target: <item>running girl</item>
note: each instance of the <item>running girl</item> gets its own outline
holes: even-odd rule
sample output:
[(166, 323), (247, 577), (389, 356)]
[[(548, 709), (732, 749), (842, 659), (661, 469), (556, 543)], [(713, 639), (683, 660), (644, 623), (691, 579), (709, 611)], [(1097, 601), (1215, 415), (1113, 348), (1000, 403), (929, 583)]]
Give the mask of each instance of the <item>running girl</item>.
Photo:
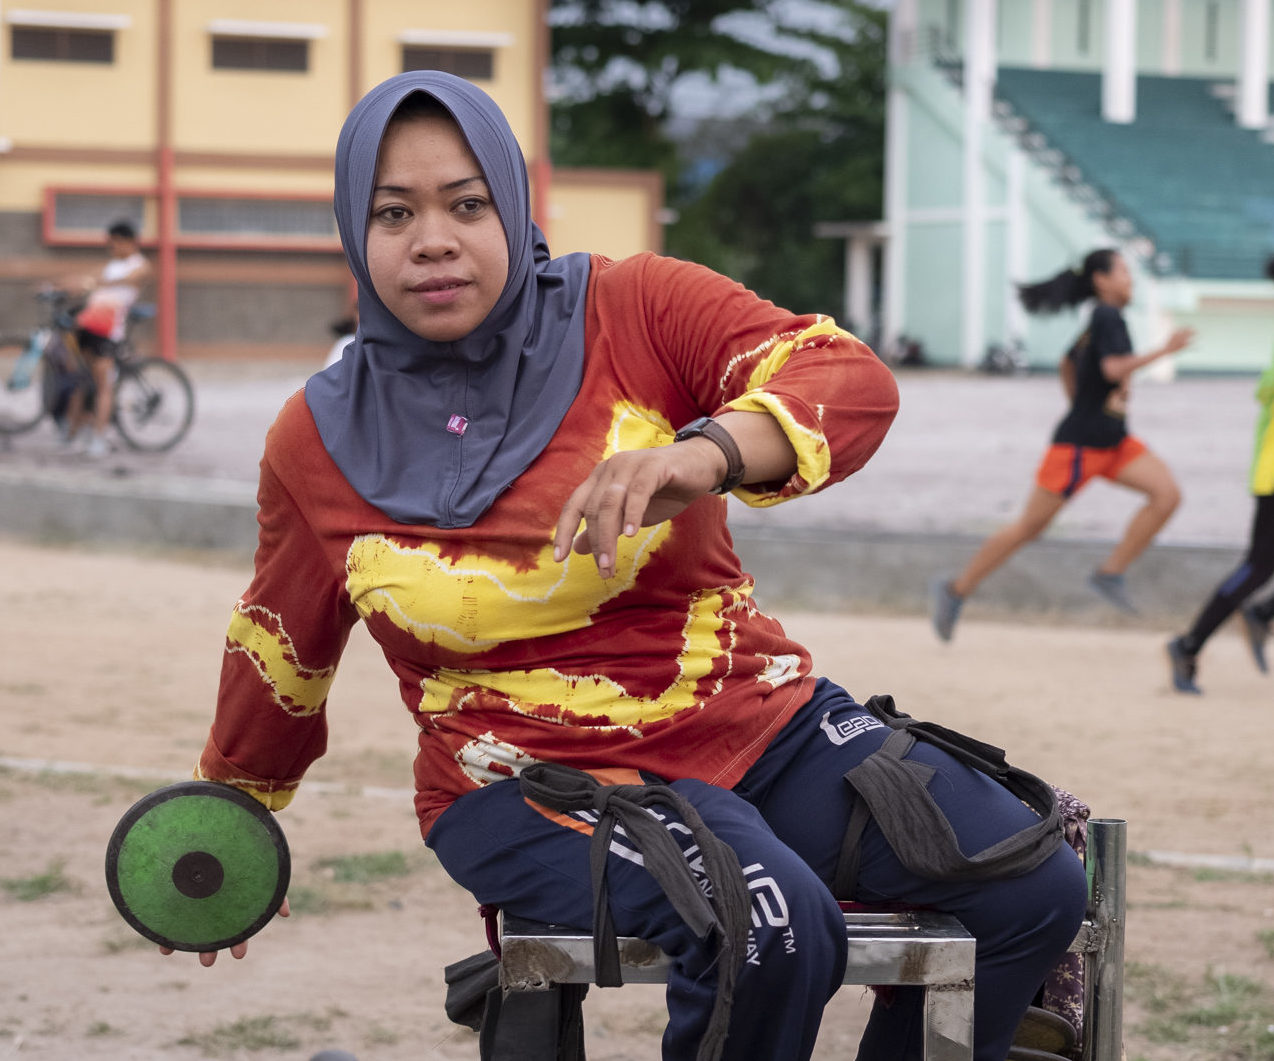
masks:
[(1042, 534), (1063, 507), (1091, 478), (1099, 476), (1144, 494), (1146, 500), (1107, 559), (1089, 576), (1088, 584), (1106, 600), (1126, 613), (1135, 611), (1125, 589), (1124, 571), (1146, 548), (1177, 507), (1181, 496), (1168, 466), (1125, 428), (1130, 376), (1137, 370), (1186, 346), (1194, 333), (1189, 328), (1176, 329), (1160, 349), (1136, 355), (1121, 311), (1132, 301), (1133, 279), (1124, 257), (1111, 248), (1089, 252), (1079, 268), (1064, 270), (1050, 279), (1019, 287), (1019, 296), (1028, 313), (1052, 313), (1096, 299), (1088, 326), (1065, 356), (1059, 370), (1070, 404), (1037, 471), (1034, 489), (1018, 519), (989, 537), (957, 578), (937, 580), (933, 588), (932, 621), (938, 637), (949, 642), (963, 603), (977, 586), (1021, 547)]

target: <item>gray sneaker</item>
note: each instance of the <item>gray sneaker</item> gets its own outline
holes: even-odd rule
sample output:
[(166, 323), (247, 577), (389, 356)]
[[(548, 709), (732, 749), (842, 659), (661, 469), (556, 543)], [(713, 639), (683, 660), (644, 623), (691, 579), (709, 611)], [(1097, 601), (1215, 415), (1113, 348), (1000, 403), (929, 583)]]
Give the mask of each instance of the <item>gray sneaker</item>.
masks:
[(1171, 680), (1176, 692), (1197, 695), (1202, 691), (1196, 683), (1197, 663), (1195, 654), (1188, 652), (1182, 638), (1178, 637), (1168, 643), (1167, 651), (1170, 662)]
[(1240, 612), (1247, 641), (1257, 667), (1261, 673), (1268, 673), (1268, 667), (1265, 650), (1265, 645), (1270, 633), (1270, 624), (1265, 620), (1259, 617), (1254, 606), (1250, 605), (1244, 605)]
[(937, 636), (944, 642), (950, 641), (964, 600), (952, 590), (950, 581), (945, 578), (938, 578), (931, 585), (932, 607), (932, 623)]
[(1128, 597), (1123, 574), (1115, 574), (1105, 573), (1098, 570), (1091, 573), (1088, 579), (1088, 585), (1112, 605), (1127, 614), (1138, 614), (1138, 610)]

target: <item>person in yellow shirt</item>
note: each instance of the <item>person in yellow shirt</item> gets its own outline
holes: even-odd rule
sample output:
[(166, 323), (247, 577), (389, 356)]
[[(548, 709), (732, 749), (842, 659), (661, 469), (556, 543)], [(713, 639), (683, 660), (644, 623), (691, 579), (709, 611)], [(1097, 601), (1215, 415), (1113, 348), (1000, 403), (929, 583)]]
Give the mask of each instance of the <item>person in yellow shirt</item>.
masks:
[[(1167, 647), (1174, 690), (1188, 694), (1202, 693), (1196, 681), (1198, 656), (1206, 641), (1229, 616), (1238, 610), (1242, 619), (1245, 636), (1257, 667), (1263, 673), (1267, 673), (1266, 644), (1274, 617), (1274, 592), (1261, 602), (1245, 603), (1274, 573), (1274, 363), (1273, 359), (1260, 378), (1255, 396), (1261, 407), (1256, 430), (1255, 448), (1250, 473), (1250, 488), (1256, 502), (1246, 556), (1238, 567), (1220, 583), (1188, 632), (1171, 640)], [(1265, 264), (1266, 277), (1274, 281), (1274, 259), (1273, 255)]]

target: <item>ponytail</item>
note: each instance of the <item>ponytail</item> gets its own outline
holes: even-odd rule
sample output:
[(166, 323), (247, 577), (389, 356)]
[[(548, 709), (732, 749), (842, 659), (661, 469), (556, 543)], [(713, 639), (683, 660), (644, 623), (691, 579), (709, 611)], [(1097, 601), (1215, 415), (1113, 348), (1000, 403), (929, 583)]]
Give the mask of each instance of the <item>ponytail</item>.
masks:
[(1099, 272), (1104, 274), (1110, 271), (1116, 250), (1103, 248), (1089, 252), (1079, 267), (1065, 269), (1051, 278), (1031, 284), (1018, 285), (1018, 298), (1028, 313), (1051, 314), (1066, 308), (1071, 308), (1095, 296), (1092, 274)]

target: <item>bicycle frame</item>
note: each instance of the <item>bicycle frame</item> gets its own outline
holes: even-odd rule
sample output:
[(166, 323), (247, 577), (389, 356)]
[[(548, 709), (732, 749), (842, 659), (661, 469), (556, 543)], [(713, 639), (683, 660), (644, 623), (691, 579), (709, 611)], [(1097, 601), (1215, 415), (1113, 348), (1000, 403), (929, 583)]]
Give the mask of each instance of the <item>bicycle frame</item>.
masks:
[(54, 333), (51, 327), (36, 327), (29, 335), (26, 346), (16, 363), (6, 385), (9, 390), (17, 390), (30, 384), (37, 364)]
[[(12, 354), (0, 398), (7, 393), (17, 396), (16, 416), (10, 417), (8, 408), (0, 408), (0, 434), (11, 435), (26, 431), (50, 415), (62, 425), (68, 414), (78, 424), (97, 400), (96, 369), (82, 345), (76, 321), (81, 299), (66, 290), (47, 287), (35, 296), (45, 309), (45, 319), (25, 336), (9, 343)], [(116, 386), (126, 387), (129, 401), (122, 407), (118, 390), (112, 396), (111, 420), (131, 449), (162, 450), (174, 445), (187, 432), (193, 413), (193, 392), (187, 375), (176, 365), (138, 356), (130, 341), (133, 323), (155, 316), (153, 303), (137, 303), (128, 312), (123, 339), (102, 343), (100, 356), (109, 357)], [(17, 397), (29, 389), (33, 398)], [(159, 409), (164, 409), (163, 420), (155, 418)], [(171, 429), (167, 434), (159, 427), (163, 423)]]

